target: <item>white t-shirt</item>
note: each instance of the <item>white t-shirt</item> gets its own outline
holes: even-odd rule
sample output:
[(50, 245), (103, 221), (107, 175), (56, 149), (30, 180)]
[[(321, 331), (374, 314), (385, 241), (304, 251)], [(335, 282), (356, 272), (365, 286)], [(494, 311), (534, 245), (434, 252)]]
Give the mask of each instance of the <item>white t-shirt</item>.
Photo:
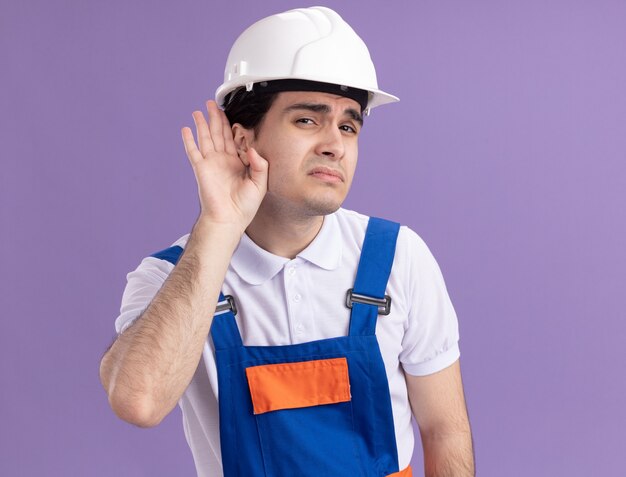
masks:
[[(221, 291), (235, 297), (238, 313), (235, 317), (245, 346), (285, 345), (348, 335), (350, 311), (345, 305), (346, 291), (353, 286), (369, 217), (340, 208), (336, 213), (325, 217), (322, 228), (312, 243), (292, 260), (274, 255), (260, 248), (245, 233), (233, 256)], [(403, 226), (399, 233), (394, 261), (386, 292), (392, 299), (391, 314), (378, 317), (376, 332), (389, 382), (400, 470), (410, 464), (414, 443), (411, 414), (403, 370), (412, 375), (428, 375), (446, 368), (459, 358), (457, 317), (451, 303), (438, 265), (424, 242), (415, 232)], [(182, 410), (185, 435), (192, 451), (199, 476), (222, 476), (219, 434), (217, 373), (212, 340), (208, 339), (205, 345), (202, 359), (189, 386), (179, 401)], [(115, 323), (118, 334), (126, 329), (146, 308), (174, 267), (165, 260), (149, 257), (144, 259), (136, 270), (128, 274), (120, 314)], [(173, 244), (184, 248), (188, 238), (187, 234)]]

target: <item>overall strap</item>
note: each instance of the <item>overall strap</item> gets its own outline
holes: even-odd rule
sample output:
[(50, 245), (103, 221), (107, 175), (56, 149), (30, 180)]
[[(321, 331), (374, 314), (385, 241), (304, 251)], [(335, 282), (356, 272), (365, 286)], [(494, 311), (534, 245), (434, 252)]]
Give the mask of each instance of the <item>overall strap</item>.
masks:
[(369, 221), (364, 240), (352, 296), (360, 296), (359, 301), (355, 298), (351, 304), (350, 335), (375, 335), (376, 322), (379, 312), (379, 305), (375, 303), (366, 303), (368, 298), (380, 301), (385, 299), (385, 292), (394, 258), (397, 239), (400, 225), (397, 223), (373, 217)]
[[(221, 349), (242, 346), (242, 341), (234, 316), (236, 309), (232, 297), (226, 297), (220, 292), (219, 299), (214, 316), (213, 322), (211, 326), (211, 333), (214, 343), (215, 349)], [(150, 256), (158, 259), (165, 260), (176, 266), (184, 250), (179, 246), (173, 246), (153, 254)]]
[(235, 317), (236, 309), (231, 296), (226, 297), (220, 292), (218, 304), (213, 319), (210, 332), (214, 345), (215, 350), (219, 350), (229, 348), (234, 348), (243, 346), (242, 338), (236, 323)]
[(178, 246), (172, 246), (170, 247), (150, 255), (152, 257), (170, 262), (174, 265), (176, 265), (181, 256), (183, 251), (182, 247)]

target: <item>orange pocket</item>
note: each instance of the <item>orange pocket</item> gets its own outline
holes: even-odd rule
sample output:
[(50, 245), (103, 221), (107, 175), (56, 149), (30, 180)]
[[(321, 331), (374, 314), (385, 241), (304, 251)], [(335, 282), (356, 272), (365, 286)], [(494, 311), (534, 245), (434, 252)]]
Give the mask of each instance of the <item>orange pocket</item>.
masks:
[(255, 414), (260, 414), (271, 411), (305, 407), (351, 401), (347, 361), (346, 357), (300, 362), (263, 365), (246, 368), (247, 376)]

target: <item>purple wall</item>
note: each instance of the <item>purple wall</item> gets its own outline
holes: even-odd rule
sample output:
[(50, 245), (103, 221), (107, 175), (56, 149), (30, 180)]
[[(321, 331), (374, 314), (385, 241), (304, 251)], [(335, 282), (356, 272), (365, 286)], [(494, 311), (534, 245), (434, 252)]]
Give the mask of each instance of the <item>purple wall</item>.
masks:
[[(626, 323), (623, 307), (626, 229), (624, 208), (626, 184), (626, 4), (622, 1), (456, 1), (370, 2), (327, 1), (347, 19), (368, 43), (384, 89), (401, 97), (401, 103), (376, 109), (366, 121), (356, 181), (346, 207), (402, 221), (422, 235), (439, 260), (460, 319), (464, 376), (480, 476), (567, 476), (618, 475), (626, 466), (624, 455)], [(180, 126), (192, 124), (191, 113), (214, 95), (229, 47), (239, 32), (256, 19), (295, 6), (291, 1), (208, 2), (86, 1), (23, 1), (0, 4), (0, 133), (2, 137), (0, 191), (2, 334), (0, 338), (0, 476), (149, 476), (194, 475), (177, 409), (159, 428), (142, 431), (120, 421), (111, 413), (98, 378), (98, 361), (111, 340), (126, 275), (145, 254), (160, 249), (190, 230), (198, 210), (195, 182), (180, 141)]]

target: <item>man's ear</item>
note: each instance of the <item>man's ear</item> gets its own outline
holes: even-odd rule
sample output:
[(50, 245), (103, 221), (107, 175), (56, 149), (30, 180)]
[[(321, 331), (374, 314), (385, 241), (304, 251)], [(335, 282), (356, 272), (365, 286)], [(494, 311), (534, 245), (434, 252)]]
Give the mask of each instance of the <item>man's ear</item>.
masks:
[(253, 144), (254, 138), (254, 130), (244, 128), (240, 123), (236, 123), (232, 125), (233, 140), (234, 140), (236, 150), (239, 157), (246, 166), (249, 166), (247, 155), (247, 151), (249, 147)]

